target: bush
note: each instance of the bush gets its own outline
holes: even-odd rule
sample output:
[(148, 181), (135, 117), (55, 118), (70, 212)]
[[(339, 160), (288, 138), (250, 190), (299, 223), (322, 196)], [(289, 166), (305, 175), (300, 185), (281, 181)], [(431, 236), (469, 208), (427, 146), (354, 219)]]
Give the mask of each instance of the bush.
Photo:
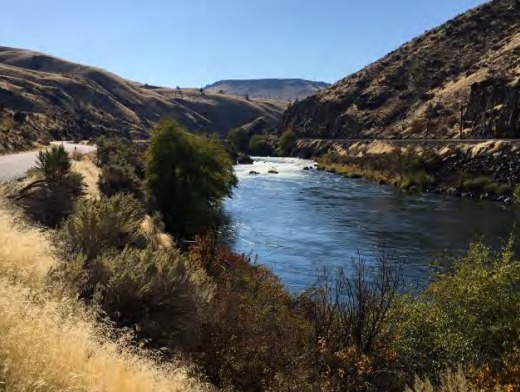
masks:
[(64, 223), (58, 233), (58, 243), (64, 257), (70, 257), (74, 258), (85, 257), (87, 261), (94, 259), (106, 251), (112, 249), (122, 249), (140, 239), (140, 225), (144, 217), (144, 212), (140, 204), (130, 196), (120, 194), (109, 198), (105, 197), (98, 199), (82, 199), (76, 205), (74, 213)]
[(279, 142), (280, 151), (281, 155), (285, 156), (289, 156), (296, 147), (297, 141), (297, 135), (291, 130), (286, 130), (281, 136)]
[(71, 172), (71, 160), (66, 150), (61, 146), (52, 146), (49, 150), (41, 151), (38, 156), (36, 167), (30, 171), (31, 175), (35, 175), (36, 179), (20, 190), (18, 194), (13, 197), (32, 218), (42, 224), (54, 227), (60, 223), (72, 212), (75, 203), (78, 198), (84, 194), (83, 176)]
[(119, 327), (132, 329), (138, 339), (144, 341), (149, 347), (174, 349), (194, 347), (198, 343), (201, 323), (206, 314), (206, 307), (212, 296), (213, 285), (203, 270), (195, 267), (183, 256), (175, 250), (155, 250), (151, 248), (141, 249), (126, 248), (120, 252), (107, 252), (88, 263), (81, 257), (64, 263), (51, 272), (52, 279), (68, 286), (83, 300), (96, 305)]
[(230, 131), (228, 137), (234, 149), (239, 152), (246, 153), (248, 152), (250, 139), (251, 138), (250, 133), (246, 130), (242, 128), (237, 128)]
[(404, 308), (402, 322), (399, 326), (399, 336), (394, 342), (395, 348), (406, 361), (408, 366), (422, 374), (434, 376), (434, 372), (449, 368), (455, 368), (462, 365), (485, 366), (496, 372), (516, 355), (520, 333), (520, 262), (514, 259), (511, 242), (500, 252), (496, 253), (478, 241), (471, 245), (467, 255), (454, 261), (452, 267), (437, 273), (432, 283), (420, 294), (408, 297), (408, 301)]
[(484, 176), (480, 176), (473, 179), (468, 179), (463, 182), (463, 189), (470, 192), (481, 193), (485, 192), (486, 188), (491, 189), (495, 189), (498, 185), (494, 182), (492, 178)]
[(135, 172), (128, 164), (124, 164), (120, 165), (116, 164), (109, 164), (102, 167), (98, 182), (99, 191), (106, 196), (113, 196), (120, 193), (133, 195), (136, 199), (143, 200), (143, 193), (141, 187), (142, 185), (140, 180), (136, 177)]
[(269, 156), (273, 155), (273, 150), (272, 146), (268, 142), (266, 136), (260, 135), (255, 135), (250, 138), (249, 149), (251, 154), (258, 156)]
[(232, 190), (237, 184), (237, 179), (234, 173), (233, 162), (223, 147), (217, 140), (188, 133), (180, 125), (173, 121), (162, 121), (153, 129), (149, 146), (146, 152), (146, 179), (145, 184), (151, 206), (162, 214), (166, 230), (177, 238), (188, 238), (205, 231), (215, 222), (216, 216), (222, 200), (232, 194)]
[(318, 384), (317, 374), (309, 364), (314, 350), (312, 345), (310, 324), (297, 309), (293, 299), (276, 277), (266, 268), (252, 264), (248, 258), (218, 247), (215, 240), (207, 237), (198, 240), (196, 247), (189, 252), (191, 259), (205, 268), (216, 283), (216, 290), (203, 331), (203, 340), (195, 357), (197, 362), (209, 378), (216, 386), (248, 391), (283, 390), (293, 386), (295, 391), (312, 390)]

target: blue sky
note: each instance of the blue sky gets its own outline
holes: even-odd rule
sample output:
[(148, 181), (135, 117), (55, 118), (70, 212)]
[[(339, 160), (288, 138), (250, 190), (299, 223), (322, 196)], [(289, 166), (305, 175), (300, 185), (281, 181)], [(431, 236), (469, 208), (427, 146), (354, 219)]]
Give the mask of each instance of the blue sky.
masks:
[(468, 9), (481, 4), (482, 0), (147, 0), (15, 0), (2, 3), (0, 15), (0, 45), (26, 48), (46, 52), (69, 60), (104, 68), (127, 78), (145, 83), (168, 86), (199, 87), (220, 79), (273, 78), (295, 77), (332, 82), (340, 79), (370, 63), (412, 38)]

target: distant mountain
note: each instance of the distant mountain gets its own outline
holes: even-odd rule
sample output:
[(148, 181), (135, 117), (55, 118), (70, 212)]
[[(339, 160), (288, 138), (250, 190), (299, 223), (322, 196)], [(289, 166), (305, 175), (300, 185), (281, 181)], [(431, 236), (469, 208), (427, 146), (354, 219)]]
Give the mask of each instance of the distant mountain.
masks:
[(291, 128), (303, 137), (312, 138), (426, 138), (458, 138), (461, 134), (465, 137), (520, 137), (520, 0), (493, 0), (467, 12), (407, 43), (378, 61), (310, 97), (291, 106), (284, 114), (280, 129)]
[(255, 80), (222, 80), (206, 87), (206, 90), (217, 93), (221, 92), (232, 95), (244, 97), (273, 99), (285, 101), (293, 101), (305, 98), (313, 94), (322, 89), (331, 86), (328, 83), (311, 81), (300, 79), (259, 79)]
[(173, 117), (193, 132), (213, 132), (222, 134), (260, 118), (272, 127), (276, 124), (287, 106), (285, 102), (261, 99), (247, 99), (243, 97), (189, 89), (179, 89), (151, 86), (130, 81), (101, 69), (78, 64), (37, 52), (0, 46), (0, 152), (26, 148), (29, 141), (41, 138), (88, 138), (111, 132), (145, 137), (147, 131), (153, 123), (164, 117)]

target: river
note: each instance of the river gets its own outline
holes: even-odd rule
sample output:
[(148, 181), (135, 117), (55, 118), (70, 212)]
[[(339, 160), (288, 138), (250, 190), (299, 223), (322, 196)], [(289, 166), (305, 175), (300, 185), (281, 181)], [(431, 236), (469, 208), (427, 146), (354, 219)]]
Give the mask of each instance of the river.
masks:
[[(466, 249), (471, 240), (482, 236), (495, 245), (507, 238), (520, 217), (519, 209), (497, 203), (425, 194), (412, 194), (359, 179), (349, 179), (316, 170), (304, 171), (304, 167), (313, 166), (314, 162), (292, 158), (255, 158), (254, 165), (237, 165), (235, 169), (240, 182), (232, 198), (225, 202), (225, 210), (230, 220), (226, 233), (226, 241), (236, 251), (258, 257), (258, 262), (269, 267), (291, 291), (298, 292), (313, 283), (321, 269), (348, 263), (358, 252), (369, 261), (375, 248), (382, 242), (404, 261), (405, 275), (410, 282), (425, 282), (429, 273), (429, 264), (444, 253), (459, 254)], [(267, 174), (274, 167), (280, 174)], [(260, 175), (250, 175), (249, 171), (258, 171)]]

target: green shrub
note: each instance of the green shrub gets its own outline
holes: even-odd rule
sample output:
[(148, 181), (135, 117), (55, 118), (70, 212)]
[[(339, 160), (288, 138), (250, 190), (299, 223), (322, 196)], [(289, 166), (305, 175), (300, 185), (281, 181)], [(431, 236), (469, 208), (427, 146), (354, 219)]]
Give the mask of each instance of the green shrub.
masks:
[(228, 137), (234, 149), (239, 152), (247, 153), (249, 149), (249, 144), (251, 136), (249, 132), (242, 128), (237, 128), (230, 131)]
[(232, 194), (232, 190), (237, 184), (237, 179), (234, 173), (233, 162), (221, 144), (215, 139), (200, 136), (189, 133), (174, 121), (163, 121), (153, 129), (149, 146), (146, 152), (146, 179), (145, 184), (151, 206), (162, 214), (166, 230), (177, 238), (188, 238), (205, 231), (214, 224), (222, 200)]
[(480, 176), (473, 179), (468, 179), (464, 181), (462, 186), (464, 190), (469, 192), (484, 193), (486, 190), (486, 188), (493, 188), (498, 186), (493, 180), (492, 178), (484, 176)]
[(500, 184), (495, 191), (495, 194), (500, 195), (510, 195), (513, 193), (513, 189), (510, 185), (504, 184)]
[(141, 181), (136, 177), (135, 172), (128, 164), (116, 165), (118, 164), (109, 164), (102, 167), (98, 182), (99, 191), (106, 196), (112, 196), (120, 193), (133, 195), (136, 198), (140, 200), (143, 198), (143, 193), (141, 187)]
[(415, 296), (410, 296), (404, 310), (398, 338), (394, 342), (395, 350), (406, 360), (408, 366), (422, 374), (432, 374), (447, 368), (455, 368), (461, 365), (488, 366), (495, 369), (499, 368), (510, 358), (514, 356), (520, 337), (520, 262), (514, 259), (511, 241), (501, 252), (496, 253), (478, 241), (471, 245), (467, 254), (461, 258), (453, 261), (452, 267), (437, 273), (432, 283), (421, 293)]
[(249, 145), (249, 150), (252, 155), (261, 156), (269, 156), (273, 155), (273, 148), (269, 143), (266, 136), (262, 135), (255, 135), (251, 137)]
[(60, 223), (72, 212), (75, 203), (78, 198), (84, 194), (83, 176), (71, 172), (71, 160), (66, 150), (61, 146), (52, 146), (50, 149), (40, 152), (38, 156), (36, 166), (27, 173), (36, 179), (20, 190), (18, 194), (12, 197), (19, 202), (28, 215), (38, 222), (48, 226), (55, 227)]
[(400, 181), (400, 187), (406, 190), (410, 190), (413, 188), (423, 191), (429, 188), (434, 182), (434, 178), (423, 171), (420, 171), (415, 173), (410, 173), (403, 176)]
[(205, 319), (207, 306), (213, 294), (214, 286), (203, 270), (192, 265), (188, 259), (175, 250), (163, 250), (126, 248), (122, 251), (104, 253), (89, 262), (80, 257), (66, 261), (53, 270), (50, 275), (52, 280), (72, 289), (82, 300), (98, 306), (106, 316), (119, 327), (133, 330), (137, 338), (145, 342), (147, 346), (155, 348), (166, 348), (170, 350), (193, 347), (199, 343), (201, 323)]
[(109, 249), (123, 249), (140, 238), (140, 225), (144, 217), (144, 212), (140, 203), (130, 196), (120, 194), (109, 198), (105, 197), (98, 199), (82, 199), (76, 205), (74, 213), (64, 223), (58, 233), (58, 239), (59, 247), (65, 257), (77, 258), (82, 256), (91, 261)]
[(293, 131), (289, 129), (284, 132), (281, 136), (279, 142), (279, 146), (281, 155), (286, 156), (290, 156), (293, 151), (296, 147), (297, 141), (297, 135)]

